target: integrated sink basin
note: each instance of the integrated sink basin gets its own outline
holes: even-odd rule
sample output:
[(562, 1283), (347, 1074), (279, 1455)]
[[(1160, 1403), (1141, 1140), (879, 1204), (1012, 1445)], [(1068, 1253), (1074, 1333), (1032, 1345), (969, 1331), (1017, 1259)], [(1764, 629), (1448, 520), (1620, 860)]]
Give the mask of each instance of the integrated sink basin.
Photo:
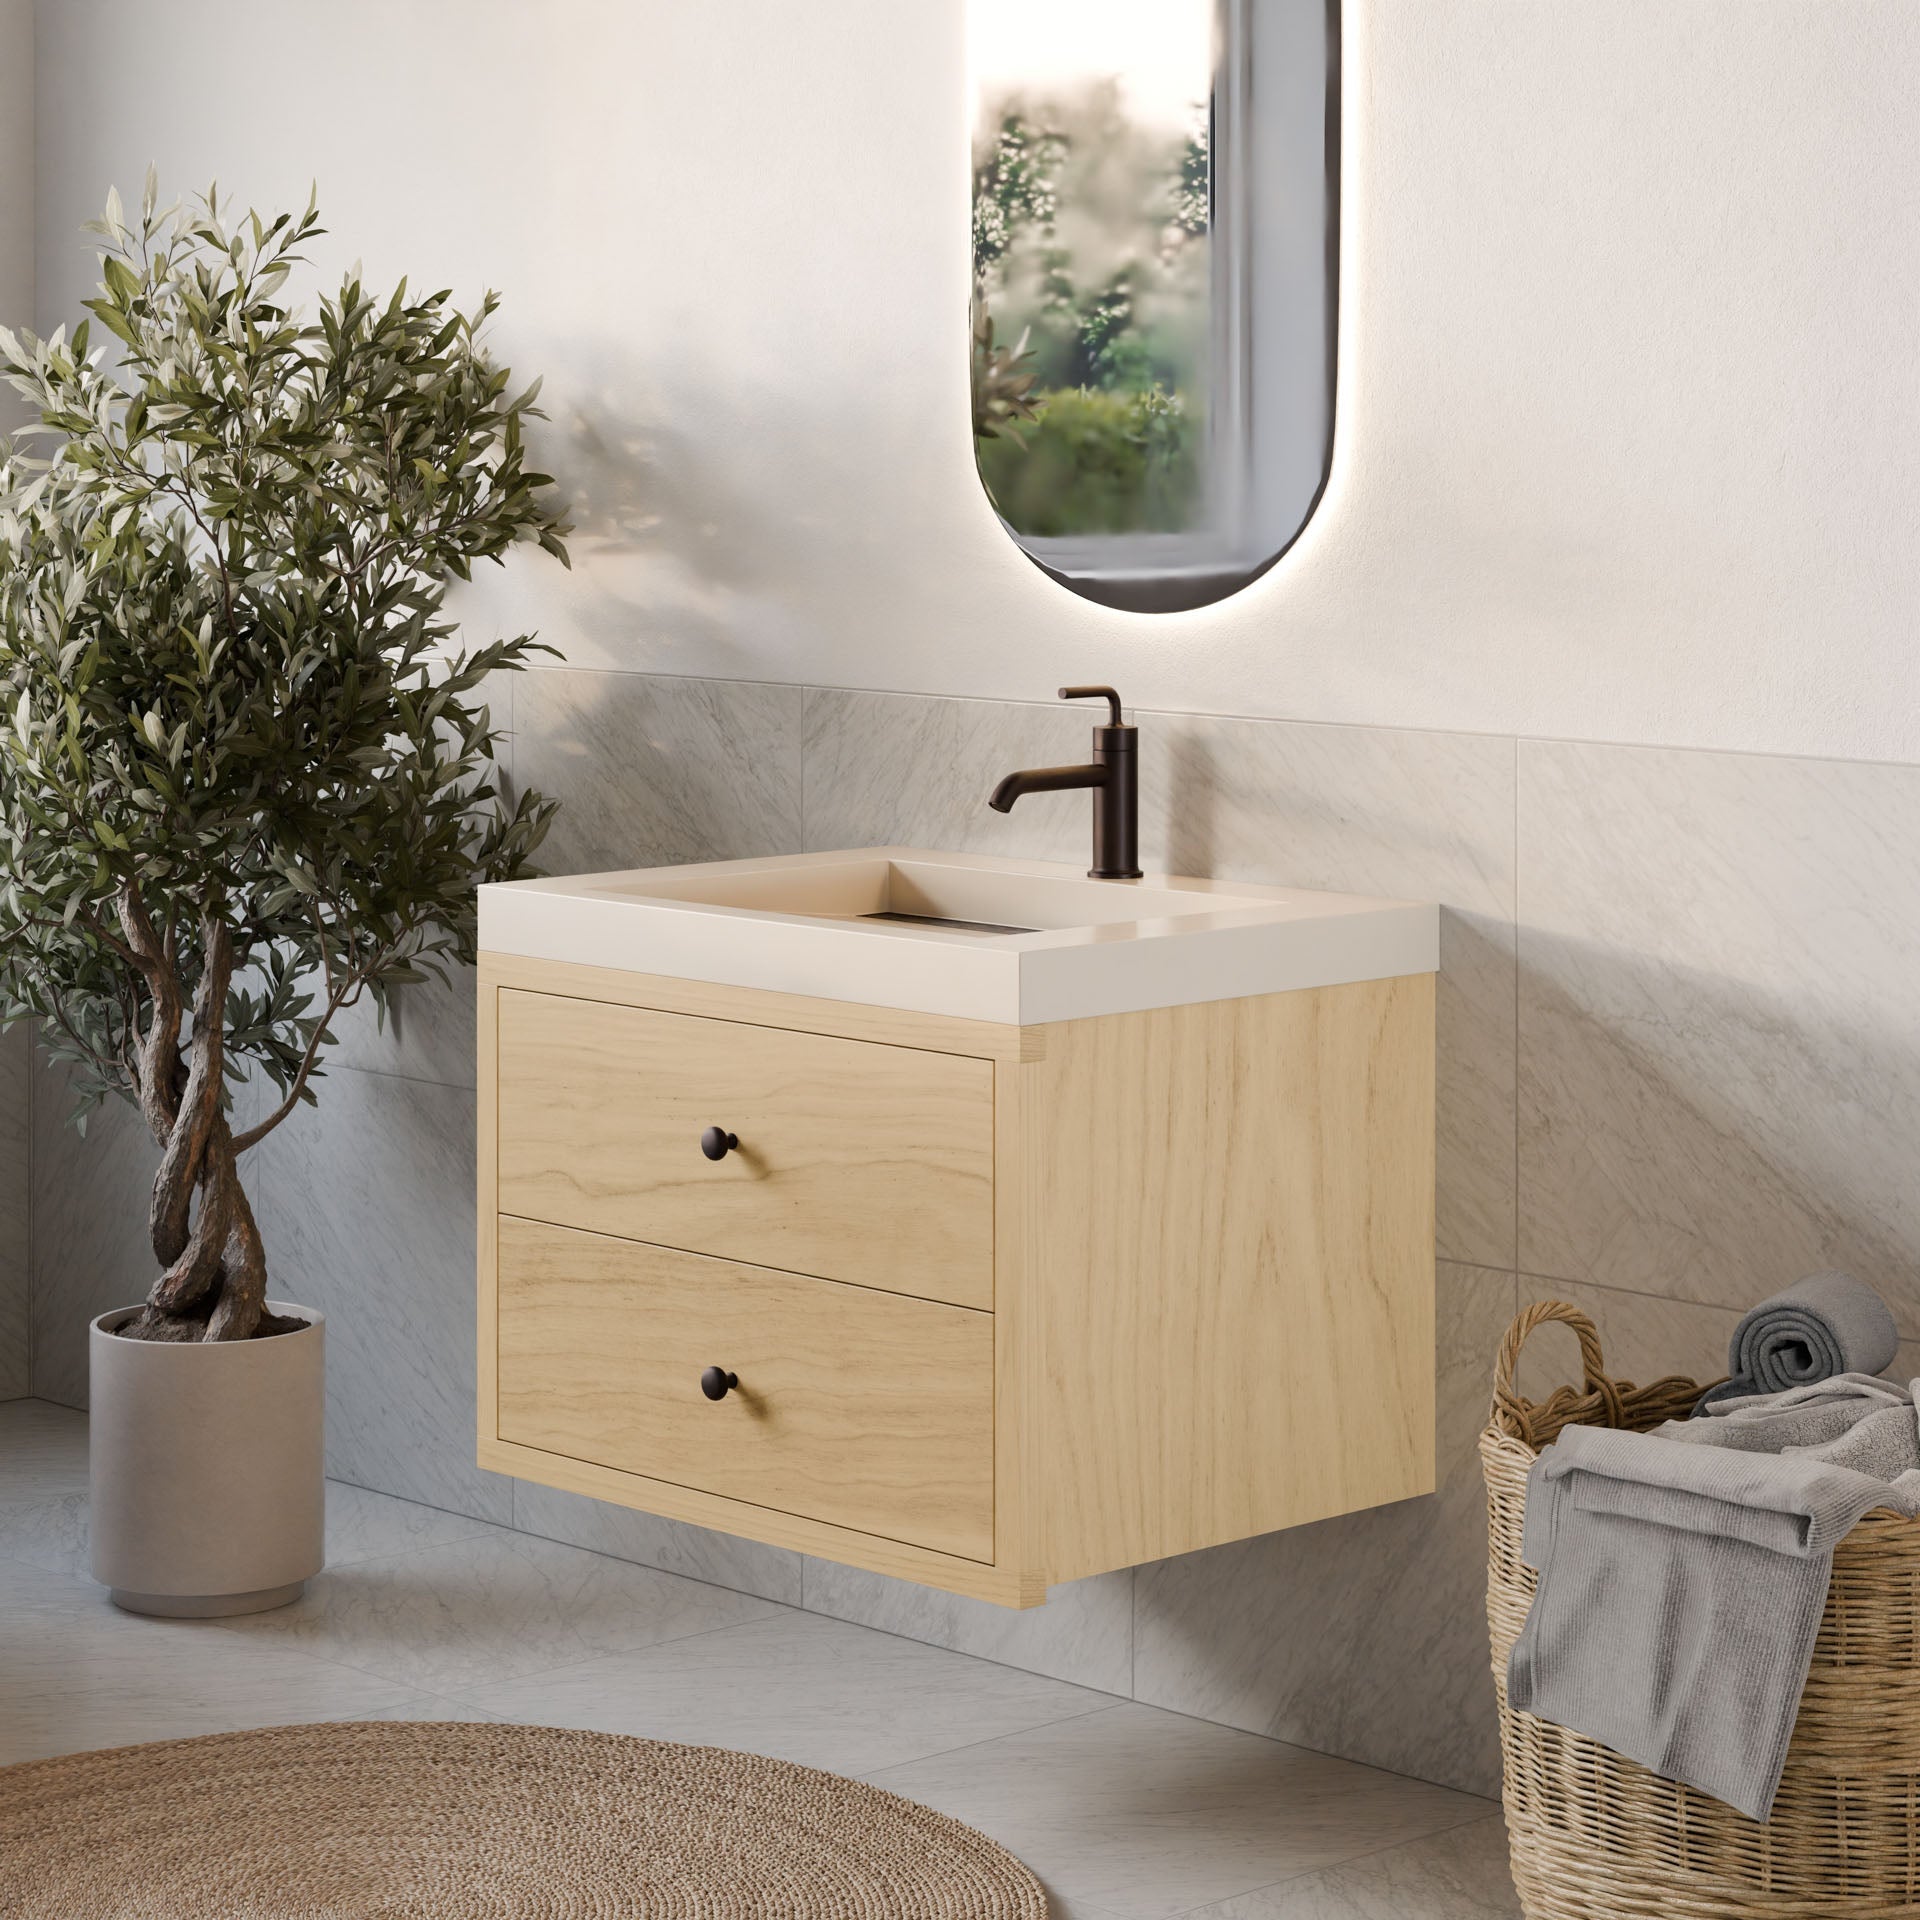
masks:
[(480, 890), (480, 946), (487, 951), (1020, 1026), (1437, 971), (1438, 911), (1433, 904), (1153, 874), (1137, 881), (1094, 880), (1064, 865), (889, 847), (594, 874), (483, 886)]

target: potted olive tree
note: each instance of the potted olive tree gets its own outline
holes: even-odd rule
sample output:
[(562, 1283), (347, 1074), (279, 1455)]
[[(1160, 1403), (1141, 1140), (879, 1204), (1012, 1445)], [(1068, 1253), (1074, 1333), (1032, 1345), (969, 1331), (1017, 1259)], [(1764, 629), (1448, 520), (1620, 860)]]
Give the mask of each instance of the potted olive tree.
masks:
[[(316, 1313), (269, 1299), (269, 1261), (242, 1176), (243, 1156), (314, 1094), (338, 1016), (473, 956), (475, 883), (521, 875), (550, 818), (550, 803), (499, 791), (484, 683), (536, 650), (530, 635), (457, 651), (445, 585), (524, 540), (566, 559), (550, 479), (526, 466), (522, 437), (535, 389), (515, 395), (477, 337), (495, 298), (464, 314), (447, 296), (373, 298), (352, 275), (307, 318), (289, 296), (318, 214), (227, 220), (215, 194), (160, 211), (151, 176), (137, 225), (112, 197), (101, 223), (103, 286), (71, 339), (0, 335), (0, 369), (37, 415), (19, 450), (0, 442), (0, 1024), (28, 1017), (74, 1087), (78, 1121), (109, 1094), (134, 1103), (160, 1148), (148, 1222), (157, 1274), (144, 1303), (102, 1316), (92, 1327), (94, 1571), (126, 1606), (173, 1613), (241, 1612), (290, 1600), (320, 1564), (322, 1326)], [(90, 325), (114, 337), (112, 360), (89, 346)]]

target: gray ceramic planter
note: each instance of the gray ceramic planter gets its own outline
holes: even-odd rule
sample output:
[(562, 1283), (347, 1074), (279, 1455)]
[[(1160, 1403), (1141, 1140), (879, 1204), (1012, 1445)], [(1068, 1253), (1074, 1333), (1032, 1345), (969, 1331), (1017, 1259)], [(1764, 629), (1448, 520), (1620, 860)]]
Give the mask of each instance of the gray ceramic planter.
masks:
[(289, 1603), (324, 1563), (324, 1320), (316, 1311), (275, 1301), (272, 1311), (308, 1322), (301, 1331), (235, 1343), (164, 1344), (122, 1339), (113, 1330), (138, 1310), (124, 1308), (99, 1317), (90, 1328), (90, 1529), (93, 1576), (129, 1611), (183, 1617), (210, 1617), (260, 1611)]

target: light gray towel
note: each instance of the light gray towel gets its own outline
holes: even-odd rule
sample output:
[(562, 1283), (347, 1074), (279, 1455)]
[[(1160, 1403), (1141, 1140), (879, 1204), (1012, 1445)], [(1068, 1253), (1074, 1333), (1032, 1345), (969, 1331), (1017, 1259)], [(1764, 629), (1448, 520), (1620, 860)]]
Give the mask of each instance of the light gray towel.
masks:
[(1729, 1346), (1729, 1379), (1703, 1396), (1697, 1412), (1723, 1400), (1778, 1392), (1845, 1373), (1878, 1374), (1892, 1363), (1898, 1347), (1898, 1333), (1890, 1310), (1874, 1290), (1845, 1272), (1833, 1271), (1808, 1275), (1750, 1309), (1737, 1324)]
[(1920, 1471), (1920, 1418), (1915, 1405), (1916, 1382), (1905, 1387), (1860, 1373), (1848, 1373), (1776, 1394), (1721, 1400), (1687, 1420), (1668, 1421), (1654, 1435), (1687, 1444), (1717, 1446), (1765, 1454), (1789, 1453), (1856, 1470), (1891, 1483), (1904, 1473)]
[(1516, 1707), (1590, 1736), (1665, 1777), (1685, 1781), (1759, 1821), (1770, 1812), (1817, 1636), (1836, 1542), (1871, 1508), (1920, 1511), (1920, 1473), (1895, 1484), (1803, 1455), (1763, 1455), (1722, 1446), (1573, 1425), (1537, 1459), (1529, 1482), (1523, 1557), (1540, 1575), (1534, 1603), (1508, 1661), (1509, 1701)]

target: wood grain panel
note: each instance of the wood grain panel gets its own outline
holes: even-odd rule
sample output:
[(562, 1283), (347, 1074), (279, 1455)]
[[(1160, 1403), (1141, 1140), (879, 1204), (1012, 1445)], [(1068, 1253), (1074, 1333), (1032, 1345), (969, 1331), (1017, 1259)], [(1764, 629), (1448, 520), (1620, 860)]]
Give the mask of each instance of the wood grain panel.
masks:
[[(973, 1307), (991, 1308), (993, 1293), (993, 1061), (503, 988), (499, 992), (499, 1207), (507, 1213)], [(717, 1163), (702, 1156), (698, 1140), (709, 1124), (737, 1133), (740, 1147)]]
[(1030, 1067), (1030, 1174), (1044, 1202), (1031, 1210), (1030, 1270), (1043, 1276), (1047, 1302), (1048, 1572), (1055, 1581), (1145, 1561), (1431, 1491), (1433, 1464), (1433, 979), (1426, 975), (1072, 1022), (1050, 1028), (1044, 1062)]
[[(979, 1561), (993, 1559), (993, 1317), (979, 1312), (509, 1217), (499, 1220), (499, 1434), (503, 1440)], [(711, 1364), (738, 1374), (739, 1387), (717, 1403), (702, 1394), (699, 1376)]]

